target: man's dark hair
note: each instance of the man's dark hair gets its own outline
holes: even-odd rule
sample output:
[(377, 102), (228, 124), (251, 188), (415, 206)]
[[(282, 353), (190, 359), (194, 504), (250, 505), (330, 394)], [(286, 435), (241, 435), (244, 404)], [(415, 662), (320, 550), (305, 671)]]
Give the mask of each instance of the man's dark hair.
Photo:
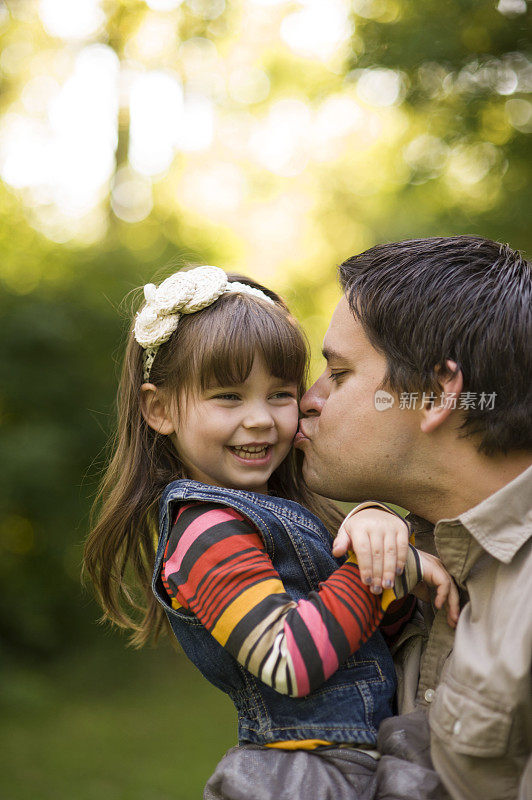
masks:
[[(446, 358), (457, 362), (463, 374), (464, 392), (476, 393), (475, 406), (462, 411), (464, 435), (480, 434), (479, 451), (489, 455), (532, 447), (532, 309), (531, 264), (509, 246), (471, 235), (429, 238), (378, 245), (345, 261), (339, 268), (339, 276), (352, 312), (361, 323), (370, 342), (387, 360), (387, 370), (383, 385), (395, 392), (433, 392), (437, 394), (443, 390), (434, 369), (438, 365), (444, 368)], [(479, 408), (481, 393), (496, 394), (492, 409), (488, 397), (484, 408)]]

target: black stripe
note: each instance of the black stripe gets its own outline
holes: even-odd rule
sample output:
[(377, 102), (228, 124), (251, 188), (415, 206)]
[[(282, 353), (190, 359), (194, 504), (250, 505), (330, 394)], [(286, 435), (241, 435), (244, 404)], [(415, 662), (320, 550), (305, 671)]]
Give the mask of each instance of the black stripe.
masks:
[(418, 583), (423, 580), (423, 574), (420, 556), (416, 547), (410, 546), (413, 552), (415, 558)]
[(278, 651), (278, 653), (274, 667), (271, 674), (271, 685), (274, 689), (276, 685), (276, 681), (277, 671), (282, 659), (282, 657), (280, 651)]
[(190, 501), (184, 500), (172, 503), (174, 512), (171, 517), (172, 524), (180, 505), (185, 506), (189, 505), (189, 507), (182, 510), (176, 524), (171, 526), (173, 530), (177, 525), (181, 527), (183, 532), (192, 522), (205, 513), (215, 510), (231, 510), (230, 507), (218, 503), (198, 501)]
[(285, 668), (286, 676), (286, 692), (290, 697), (293, 695), (294, 691), (292, 687), (292, 679), (290, 676), (290, 671), (288, 668), (288, 664)]
[(290, 671), (287, 665), (285, 669), (286, 674), (287, 690), (287, 694), (290, 696), (294, 695), (293, 694), (293, 690), (292, 681), (290, 673)]

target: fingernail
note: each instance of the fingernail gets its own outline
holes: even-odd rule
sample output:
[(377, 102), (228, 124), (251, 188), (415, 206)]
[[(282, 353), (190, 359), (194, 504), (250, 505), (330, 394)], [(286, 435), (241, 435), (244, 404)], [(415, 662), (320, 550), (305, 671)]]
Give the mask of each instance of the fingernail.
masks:
[(396, 567), (396, 571), (395, 571), (398, 576), (402, 574), (403, 572), (403, 567)]
[(387, 579), (383, 582), (383, 586), (386, 588), (391, 588), (392, 584), (391, 580)]
[(371, 585), (372, 583), (372, 579), (370, 576), (366, 576), (364, 579), (364, 583), (367, 585)]
[(379, 586), (375, 586), (371, 588), (371, 592), (375, 594), (378, 594), (382, 593), (382, 588)]

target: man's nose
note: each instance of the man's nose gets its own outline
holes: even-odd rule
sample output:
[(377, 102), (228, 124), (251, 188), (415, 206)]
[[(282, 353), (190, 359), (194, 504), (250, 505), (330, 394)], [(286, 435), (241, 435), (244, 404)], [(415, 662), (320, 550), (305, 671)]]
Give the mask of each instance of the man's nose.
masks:
[(301, 399), (300, 404), (300, 411), (306, 416), (316, 416), (320, 415), (327, 398), (326, 388), (325, 384), (324, 375), (322, 375), (305, 393)]

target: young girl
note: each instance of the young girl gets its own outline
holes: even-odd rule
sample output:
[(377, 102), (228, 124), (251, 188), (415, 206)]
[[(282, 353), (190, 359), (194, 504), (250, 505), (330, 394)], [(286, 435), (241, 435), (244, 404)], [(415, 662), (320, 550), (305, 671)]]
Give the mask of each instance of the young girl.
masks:
[[(206, 787), (204, 798), (285, 798), (366, 797), (374, 783), (376, 734), (381, 721), (392, 714), (396, 673), (382, 634), (383, 625), (394, 631), (412, 612), (414, 598), (405, 595), (423, 578), (437, 586), (439, 607), (447, 599), (453, 624), (457, 614), (456, 597), (449, 578), (437, 560), (409, 547), (404, 573), (379, 595), (362, 582), (354, 557), (335, 560), (330, 551), (343, 516), (332, 503), (309, 492), (301, 476), (301, 454), (291, 448), (298, 425), (298, 402), (306, 386), (307, 350), (303, 334), (279, 297), (250, 280), (230, 276), (216, 267), (201, 267), (172, 275), (157, 288), (149, 283), (128, 344), (119, 393), (119, 428), (114, 455), (100, 493), (102, 511), (86, 545), (85, 566), (96, 587), (107, 618), (136, 630), (132, 642), (139, 647), (169, 624), (185, 652), (210, 682), (229, 694), (238, 711), (239, 746), (229, 751)], [(396, 533), (405, 526), (401, 518), (381, 504), (365, 503), (343, 525), (353, 537), (358, 530)], [(147, 599), (143, 608), (126, 586), (123, 574), (130, 563)], [(123, 609), (123, 601), (145, 613), (140, 625)]]

